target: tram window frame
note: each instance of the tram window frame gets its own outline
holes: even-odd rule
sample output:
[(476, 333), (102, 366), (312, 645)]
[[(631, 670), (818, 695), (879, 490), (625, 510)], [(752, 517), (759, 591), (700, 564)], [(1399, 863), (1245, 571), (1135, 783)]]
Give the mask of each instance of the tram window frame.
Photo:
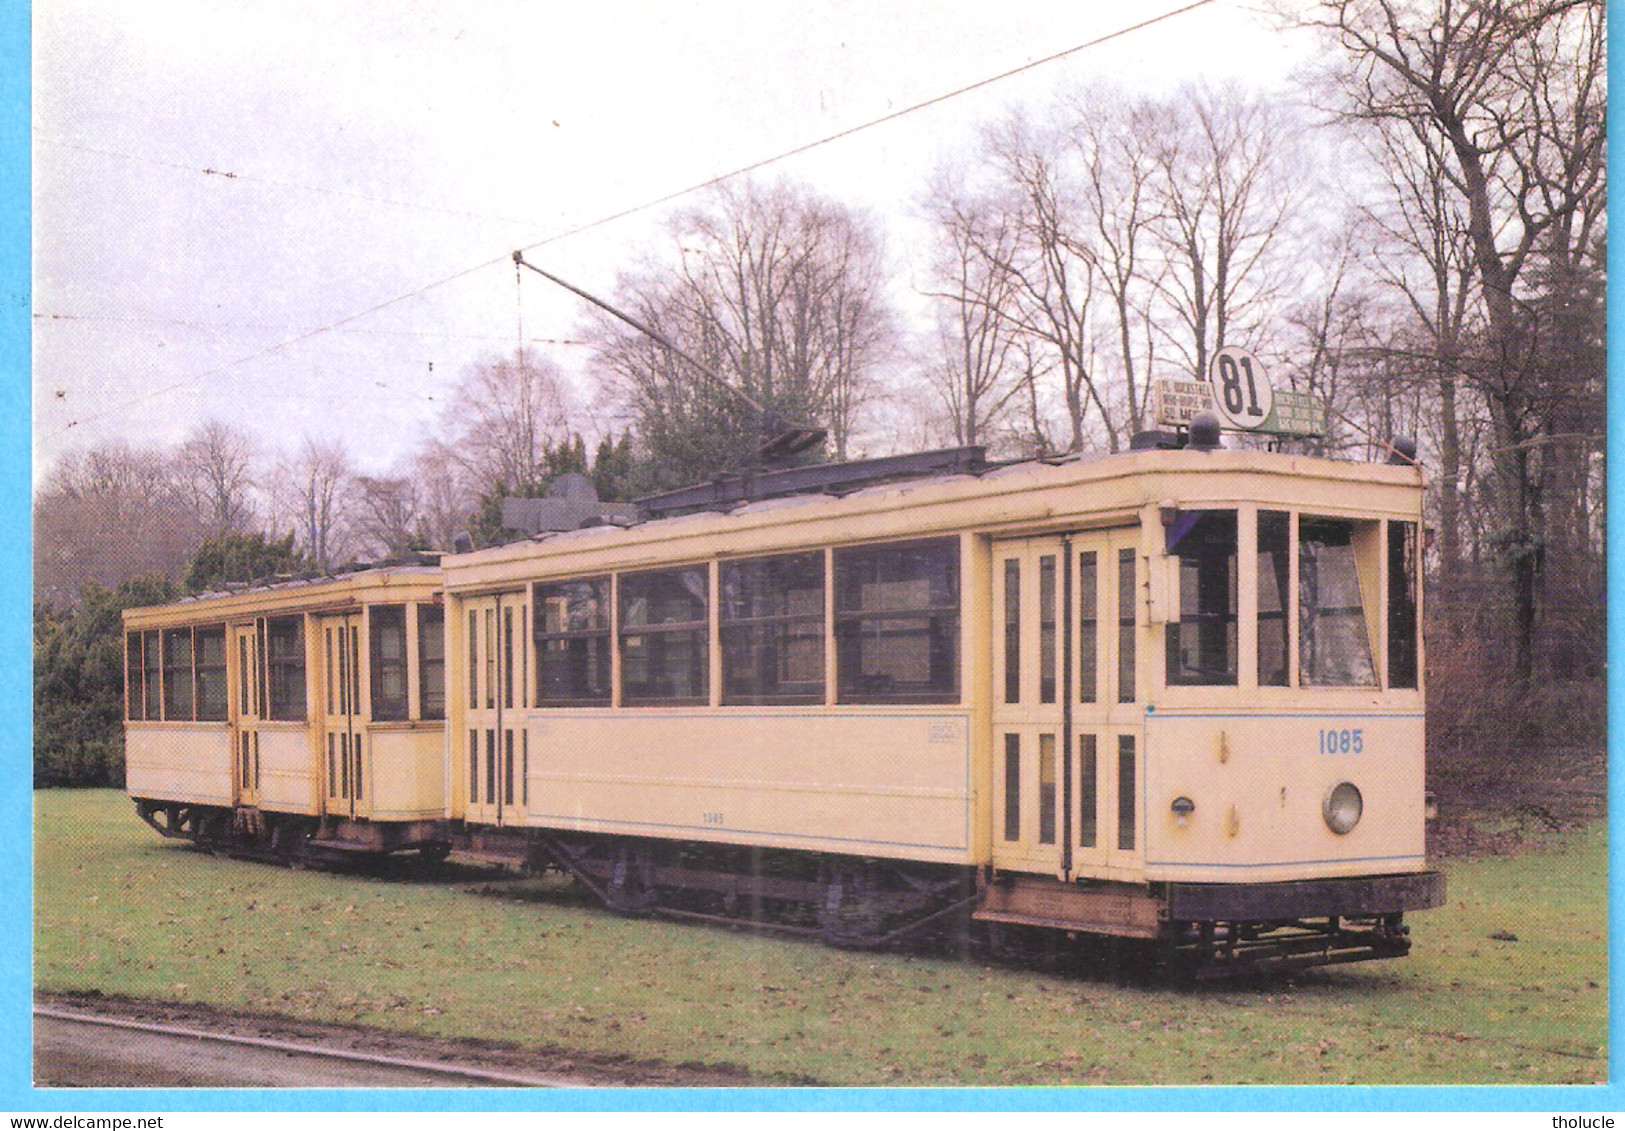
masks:
[(142, 675), (144, 691), (142, 719), (148, 721), (162, 721), (162, 674), (160, 632), (153, 630), (142, 633)]
[(1388, 589), (1386, 607), (1388, 639), (1387, 686), (1396, 689), (1418, 690), (1420, 675), (1419, 653), (1419, 595), (1421, 541), (1418, 523), (1391, 519), (1387, 525), (1387, 575)]
[[(192, 709), (198, 722), (223, 723), (231, 706), (231, 692), (226, 683), (226, 626), (222, 624), (208, 624), (192, 628)], [(218, 651), (208, 647), (211, 643), (217, 645)]]
[[(1296, 544), (1298, 566), (1297, 605), (1299, 688), (1373, 688), (1379, 685), (1371, 618), (1376, 564), (1358, 543), (1374, 539), (1381, 520), (1299, 514)], [(1344, 590), (1352, 583), (1355, 603), (1327, 604), (1322, 598), (1332, 586)], [(1321, 631), (1338, 627), (1332, 618), (1342, 618), (1341, 642)]]
[(192, 631), (190, 627), (166, 629), (162, 631), (162, 690), (163, 712), (165, 720), (190, 721), (193, 717), (193, 702)]
[(150, 629), (144, 631), (125, 632), (124, 655), (124, 717), (133, 722), (155, 720), (159, 717), (158, 713), (148, 713), (148, 709), (156, 700), (156, 695), (149, 691), (146, 679), (146, 647), (149, 637), (156, 637), (156, 630)]
[[(896, 703), (943, 704), (961, 701), (962, 612), (961, 543), (959, 536), (836, 548), (833, 552), (838, 703)], [(913, 661), (918, 668), (918, 657), (897, 656), (898, 646), (918, 648), (917, 637), (924, 637), (926, 678), (900, 681), (904, 664)], [(927, 600), (921, 601), (910, 591), (924, 585)], [(876, 655), (888, 644), (893, 656)], [(900, 594), (906, 603), (892, 604)]]
[(404, 604), (381, 604), (368, 607), (370, 708), (372, 721), (381, 722), (400, 722), (409, 719), (409, 663), (407, 641), (406, 609)]
[(1256, 631), (1257, 681), (1260, 687), (1289, 687), (1291, 679), (1291, 658), (1293, 643), (1291, 608), (1292, 597), (1291, 588), (1292, 519), (1289, 511), (1260, 509), (1257, 513), (1257, 537), (1255, 561), (1257, 597)]
[(418, 667), (420, 714), (422, 720), (442, 720), (446, 718), (446, 657), (445, 610), (442, 604), (420, 603), (415, 606), (417, 621)]
[(129, 721), (139, 720), (143, 717), (144, 694), (141, 659), (142, 655), (142, 633), (137, 630), (125, 633), (125, 719)]
[(609, 574), (550, 582), (538, 582), (533, 585), (532, 647), (536, 650), (535, 704), (539, 707), (606, 706), (612, 703), (612, 684), (610, 596), (612, 587)]
[[(1175, 608), (1166, 626), (1166, 683), (1170, 686), (1237, 686), (1239, 675), (1239, 513), (1233, 508), (1181, 512), (1167, 533), (1167, 550), (1174, 573)], [(1187, 666), (1187, 646), (1193, 644), (1199, 663)]]
[[(722, 668), (722, 705), (803, 705), (824, 703), (826, 642), (825, 612), (827, 581), (824, 551), (818, 550), (720, 562), (719, 569), (718, 628)], [(789, 678), (796, 668), (811, 673), (807, 679)]]
[[(709, 704), (710, 615), (709, 562), (618, 575), (617, 594), (622, 706), (678, 705)], [(683, 612), (692, 614), (683, 619), (662, 619)]]
[(307, 722), (307, 658), (305, 652), (304, 615), (295, 615), (263, 618), (261, 635), (262, 663), (265, 674), (265, 690), (264, 719), (272, 721)]

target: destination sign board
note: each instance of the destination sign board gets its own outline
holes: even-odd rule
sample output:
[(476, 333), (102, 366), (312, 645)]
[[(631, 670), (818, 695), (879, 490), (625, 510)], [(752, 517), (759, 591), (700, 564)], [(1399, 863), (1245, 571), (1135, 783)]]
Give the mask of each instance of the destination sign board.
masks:
[(1194, 416), (1201, 411), (1213, 411), (1230, 430), (1261, 434), (1318, 438), (1325, 434), (1327, 410), (1323, 399), (1312, 394), (1271, 388), (1261, 364), (1247, 352), (1228, 346), (1217, 354), (1210, 370), (1210, 382), (1162, 378), (1151, 383), (1151, 415), (1158, 424), (1167, 427), (1187, 427)]

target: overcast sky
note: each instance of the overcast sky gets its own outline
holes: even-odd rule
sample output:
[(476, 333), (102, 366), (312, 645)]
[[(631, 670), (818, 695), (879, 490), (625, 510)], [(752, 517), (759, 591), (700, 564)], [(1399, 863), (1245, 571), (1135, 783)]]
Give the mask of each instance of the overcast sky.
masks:
[[(359, 468), (381, 472), (416, 445), (468, 364), (516, 348), (521, 308), (526, 339), (559, 340), (553, 356), (569, 370), (587, 360), (569, 341), (584, 319), (583, 304), (531, 274), (517, 289), (511, 250), (601, 294), (658, 231), (659, 207), (570, 235), (582, 226), (1182, 7), (1180, 0), (1033, 2), (536, 2), (532, 0), (378, 0), (374, 2), (35, 0), (33, 29), (35, 480), (62, 451), (123, 437), (136, 444), (178, 442), (196, 422), (218, 416), (286, 437), (341, 435)], [(1196, 77), (1278, 87), (1310, 45), (1279, 32), (1251, 5), (1214, 0), (1192, 11), (773, 165), (760, 176), (788, 175), (880, 216), (901, 279), (916, 265), (907, 213), (934, 168), (973, 143), (976, 125), (1089, 80), (1159, 91)]]

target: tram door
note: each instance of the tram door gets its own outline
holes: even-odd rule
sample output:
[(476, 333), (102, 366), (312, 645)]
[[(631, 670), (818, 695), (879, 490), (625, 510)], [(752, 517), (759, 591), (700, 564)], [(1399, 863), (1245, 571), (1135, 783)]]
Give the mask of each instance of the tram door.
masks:
[(466, 658), (465, 695), (467, 708), (465, 733), (459, 736), (468, 793), (467, 820), (496, 825), (521, 825), (528, 800), (528, 739), (522, 715), (529, 702), (529, 612), (522, 591), (465, 601)]
[(263, 674), (259, 654), (259, 641), (254, 624), (231, 628), (235, 675), (235, 688), (232, 756), (236, 804), (246, 807), (257, 807), (259, 802), (259, 726), (263, 717), (264, 701)]
[(361, 617), (359, 613), (319, 618), (322, 644), (324, 729), (323, 743), (326, 814), (351, 818), (364, 817), (369, 813), (369, 774), (364, 757), (363, 735), (365, 730), (360, 689)]
[(999, 868), (1050, 873), (1064, 879), (1103, 877), (1133, 870), (1139, 857), (1141, 836), (1138, 828), (1141, 734), (1138, 641), (1140, 578), (1136, 530), (1122, 530), (997, 542), (994, 547), (994, 688), (994, 864)]

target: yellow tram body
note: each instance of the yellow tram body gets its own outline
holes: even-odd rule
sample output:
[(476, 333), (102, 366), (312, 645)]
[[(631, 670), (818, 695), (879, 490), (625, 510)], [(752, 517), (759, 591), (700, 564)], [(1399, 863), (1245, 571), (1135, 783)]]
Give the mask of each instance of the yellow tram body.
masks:
[(279, 853), (305, 847), (306, 842), (382, 850), (443, 844), (446, 801), (440, 572), (433, 564), (360, 570), (334, 577), (254, 585), (126, 612), (126, 787), (144, 817), (170, 835), (214, 834), (201, 823), (229, 814), (239, 833), (253, 834), (266, 825), (266, 816), (293, 818)]
[[(1422, 474), (1413, 464), (1363, 465), (1275, 452), (1190, 448), (1018, 464), (865, 485), (843, 495), (795, 494), (622, 525), (587, 526), (439, 561), (202, 598), (127, 613), (129, 790), (143, 816), (169, 835), (226, 836), (258, 849), (457, 850), (572, 873), (612, 907), (734, 919), (742, 900), (791, 908), (790, 919), (835, 941), (883, 942), (953, 912), (990, 922), (1155, 940), (1215, 963), (1309, 964), (1406, 953), (1402, 913), (1443, 902), (1443, 878), (1426, 867), (1421, 619)], [(289, 680), (303, 681), (303, 710), (282, 721), (265, 708)], [(171, 714), (166, 674), (185, 652), (194, 690)]]
[[(622, 527), (593, 527), (446, 560), (454, 815), (472, 823), (946, 863), (984, 870), (980, 918), (1154, 937), (1171, 913), (1150, 885), (1248, 885), (1411, 874), (1377, 901), (1427, 907), (1442, 896), (1424, 856), (1423, 708), (1417, 567), (1423, 480), (1415, 466), (1367, 466), (1264, 451), (1148, 451), (883, 485), (838, 498), (804, 495)], [(767, 622), (785, 641), (773, 663), (821, 668), (800, 676), (800, 703), (759, 703), (729, 690), (735, 670), (758, 659), (726, 619), (731, 575), (802, 558), (807, 579), (791, 592), (806, 616)], [(595, 703), (548, 702), (533, 638), (579, 644), (548, 631), (549, 601), (568, 605), (570, 581), (590, 582), (602, 676)], [(955, 575), (951, 607), (920, 611), (927, 578), (897, 573), (842, 592), (843, 559), (885, 552), (939, 556), (938, 571)], [(672, 694), (644, 690), (640, 634), (691, 634)], [(693, 591), (687, 627), (653, 625), (624, 594), (665, 579)], [(1168, 677), (1185, 624), (1222, 639), (1225, 672)], [(1228, 562), (1189, 570), (1169, 532), (1205, 522), (1229, 532)], [(1358, 788), (1362, 811), (1352, 829), (1333, 831), (1325, 811), (1342, 782)], [(1227, 588), (1212, 630), (1192, 619), (1192, 585)], [(894, 695), (841, 669), (847, 661), (872, 662), (917, 693)], [(1309, 570), (1343, 586), (1336, 606), (1305, 608)], [(954, 648), (952, 681), (908, 671), (938, 661), (921, 649)], [(1363, 655), (1340, 657), (1309, 634), (1364, 639)], [(864, 631), (878, 629), (868, 660), (841, 633)], [(921, 640), (931, 615), (953, 623), (940, 640)], [(1188, 904), (1212, 887), (1180, 889)]]

